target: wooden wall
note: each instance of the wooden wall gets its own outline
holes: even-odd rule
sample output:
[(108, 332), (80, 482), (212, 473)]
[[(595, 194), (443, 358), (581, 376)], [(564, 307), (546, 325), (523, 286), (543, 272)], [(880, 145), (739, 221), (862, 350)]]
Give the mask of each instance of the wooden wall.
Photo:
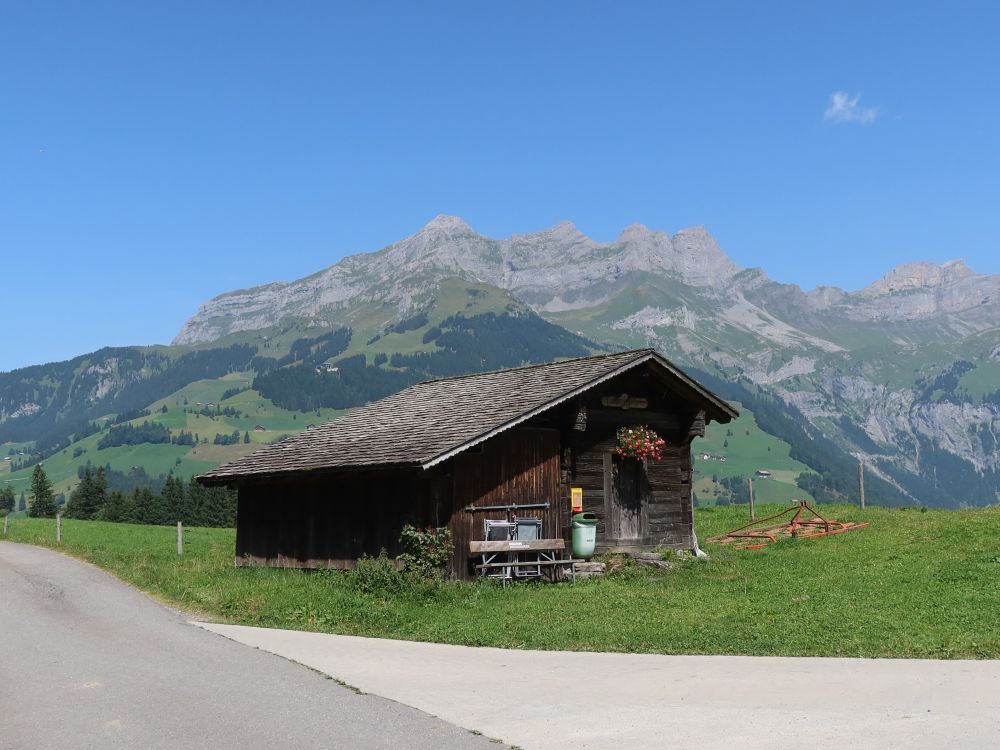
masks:
[(433, 518), (434, 509), (426, 480), (414, 471), (360, 472), (327, 475), (311, 478), (240, 485), (237, 519), (236, 565), (266, 565), (276, 567), (351, 568), (361, 555), (377, 556), (383, 548), (391, 557), (400, 553), (398, 538), (404, 521), (411, 519), (421, 523)]
[[(467, 577), (472, 574), (468, 558), (468, 542), (484, 539), (484, 523), (485, 519), (510, 520), (514, 516), (542, 518), (542, 535), (546, 538), (561, 537), (564, 523), (561, 514), (559, 471), (560, 436), (556, 429), (512, 429), (483, 444), (481, 453), (462, 453), (451, 461), (453, 511), (449, 522), (455, 545), (455, 569)], [(511, 512), (503, 510), (482, 511), (470, 509), (501, 505), (549, 503), (549, 509), (528, 509)]]
[(467, 509), (499, 505), (549, 503), (549, 508), (517, 510), (516, 516), (542, 518), (544, 536), (560, 536), (565, 520), (560, 518), (559, 487), (559, 432), (551, 429), (511, 430), (484, 444), (482, 451), (462, 454), (431, 470), (379, 471), (328, 474), (307, 479), (277, 480), (240, 485), (237, 522), (236, 565), (265, 565), (277, 567), (352, 568), (361, 555), (377, 555), (383, 548), (391, 557), (400, 554), (398, 539), (404, 522), (430, 526), (449, 526), (455, 543), (454, 571), (468, 578), (472, 573), (468, 558), (468, 541), (483, 539), (484, 519), (508, 519), (507, 511), (479, 511)]
[[(692, 540), (692, 513), (690, 440), (703, 426), (702, 418), (686, 403), (676, 401), (656, 383), (638, 373), (602, 385), (575, 407), (586, 412), (586, 429), (575, 428), (568, 433), (572, 456), (571, 484), (584, 489), (584, 510), (598, 516), (597, 541), (599, 551), (631, 551), (648, 550), (659, 546), (688, 547)], [(648, 425), (669, 442), (663, 460), (650, 462), (644, 467), (636, 461), (613, 456), (617, 431), (622, 426)], [(618, 535), (623, 525), (615, 511), (616, 491), (625, 483), (636, 485), (640, 496), (636, 534)], [(616, 396), (622, 393), (648, 399), (647, 409), (623, 409), (603, 406), (601, 396)], [(632, 481), (615, 482), (617, 475)]]

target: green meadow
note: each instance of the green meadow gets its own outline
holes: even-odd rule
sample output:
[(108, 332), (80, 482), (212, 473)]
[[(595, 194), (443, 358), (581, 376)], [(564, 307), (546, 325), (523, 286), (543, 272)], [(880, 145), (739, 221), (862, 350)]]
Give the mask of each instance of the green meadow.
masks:
[[(668, 653), (949, 658), (999, 658), (1000, 649), (1000, 508), (948, 511), (822, 506), (821, 510), (838, 520), (869, 521), (869, 528), (826, 538), (789, 540), (756, 552), (705, 543), (710, 559), (679, 558), (671, 550), (663, 553), (675, 565), (667, 571), (623, 565), (607, 577), (571, 584), (521, 583), (504, 590), (491, 582), (416, 582), (385, 564), (369, 563), (357, 572), (321, 572), (233, 567), (234, 531), (227, 529), (189, 529), (184, 556), (176, 556), (174, 528), (64, 520), (62, 551), (86, 559), (166, 603), (201, 618), (260, 626), (498, 647)], [(746, 522), (746, 507), (709, 506), (695, 511), (699, 537), (704, 539)], [(54, 547), (54, 520), (14, 518), (10, 521), (9, 540)], [(780, 506), (764, 506), (760, 513), (776, 512)]]
[[(75, 441), (66, 448), (43, 459), (44, 468), (57, 493), (69, 494), (78, 482), (78, 468), (88, 461), (95, 465), (110, 465), (112, 469), (127, 473), (134, 467), (141, 467), (152, 478), (170, 472), (185, 479), (209, 470), (286, 436), (302, 431), (312, 424), (319, 425), (334, 419), (344, 411), (321, 409), (304, 413), (285, 410), (247, 388), (250, 382), (249, 373), (233, 373), (220, 379), (195, 381), (167, 397), (149, 405), (150, 414), (130, 421), (134, 426), (146, 421), (163, 424), (175, 437), (182, 431), (198, 435), (199, 443), (194, 446), (149, 443), (102, 448), (97, 447), (105, 431)], [(14, 472), (9, 471), (12, 462), (2, 460), (10, 450), (26, 450), (31, 444), (0, 444), (0, 484), (9, 483), (18, 495), (29, 488), (33, 465)], [(240, 432), (240, 442), (229, 445), (214, 445), (215, 434), (230, 436), (234, 430)], [(213, 410), (228, 407), (238, 410), (241, 416), (210, 415), (197, 413), (206, 408)], [(232, 389), (245, 389), (223, 400), (222, 396)], [(243, 436), (249, 436), (249, 443), (243, 443)]]
[[(789, 444), (765, 432), (758, 426), (753, 412), (736, 403), (741, 415), (731, 423), (724, 425), (713, 423), (706, 428), (706, 435), (692, 442), (695, 474), (693, 488), (700, 502), (717, 502), (720, 495), (728, 496), (728, 492), (717, 481), (728, 477), (754, 477), (754, 493), (759, 503), (789, 503), (794, 499), (812, 501), (811, 495), (797, 487), (795, 481), (800, 473), (812, 471), (808, 466), (790, 457)], [(759, 468), (773, 473), (769, 479), (756, 479), (755, 474)], [(710, 458), (701, 458), (704, 453), (709, 454)]]

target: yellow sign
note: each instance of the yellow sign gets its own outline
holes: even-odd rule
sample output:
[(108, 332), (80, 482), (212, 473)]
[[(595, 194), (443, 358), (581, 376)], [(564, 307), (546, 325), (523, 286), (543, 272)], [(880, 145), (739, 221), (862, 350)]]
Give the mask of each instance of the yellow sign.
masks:
[(571, 490), (571, 509), (574, 513), (582, 511), (583, 505), (583, 489), (578, 487), (573, 487)]

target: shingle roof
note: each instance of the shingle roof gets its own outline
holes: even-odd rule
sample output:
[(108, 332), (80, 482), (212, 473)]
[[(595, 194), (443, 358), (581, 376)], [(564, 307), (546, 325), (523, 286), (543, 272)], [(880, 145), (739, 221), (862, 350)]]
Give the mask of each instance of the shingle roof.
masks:
[(445, 459), (589, 389), (595, 385), (649, 360), (658, 363), (709, 417), (726, 423), (737, 414), (734, 409), (649, 348), (619, 353), (422, 382), (309, 431), (305, 431), (226, 464), (199, 477), (205, 484), (221, 484), (236, 478), (333, 469), (395, 465), (427, 468)]

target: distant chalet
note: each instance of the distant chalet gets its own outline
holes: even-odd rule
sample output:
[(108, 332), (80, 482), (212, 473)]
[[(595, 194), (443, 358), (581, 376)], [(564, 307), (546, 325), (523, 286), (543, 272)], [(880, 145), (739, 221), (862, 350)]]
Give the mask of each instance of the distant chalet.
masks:
[[(404, 523), (451, 528), (455, 544), (452, 572), (470, 577), (469, 542), (484, 539), (484, 519), (542, 518), (542, 535), (569, 539), (571, 487), (583, 489), (583, 510), (598, 514), (598, 550), (644, 551), (663, 546), (689, 549), (693, 544), (690, 441), (703, 433), (707, 421), (727, 423), (737, 416), (736, 410), (650, 348), (424, 382), (226, 464), (198, 478), (203, 484), (235, 486), (239, 492), (236, 563), (289, 567), (351, 567), (361, 555), (399, 554), (398, 538)], [(642, 424), (654, 429), (669, 442), (664, 459), (646, 464), (613, 455), (618, 427)]]

